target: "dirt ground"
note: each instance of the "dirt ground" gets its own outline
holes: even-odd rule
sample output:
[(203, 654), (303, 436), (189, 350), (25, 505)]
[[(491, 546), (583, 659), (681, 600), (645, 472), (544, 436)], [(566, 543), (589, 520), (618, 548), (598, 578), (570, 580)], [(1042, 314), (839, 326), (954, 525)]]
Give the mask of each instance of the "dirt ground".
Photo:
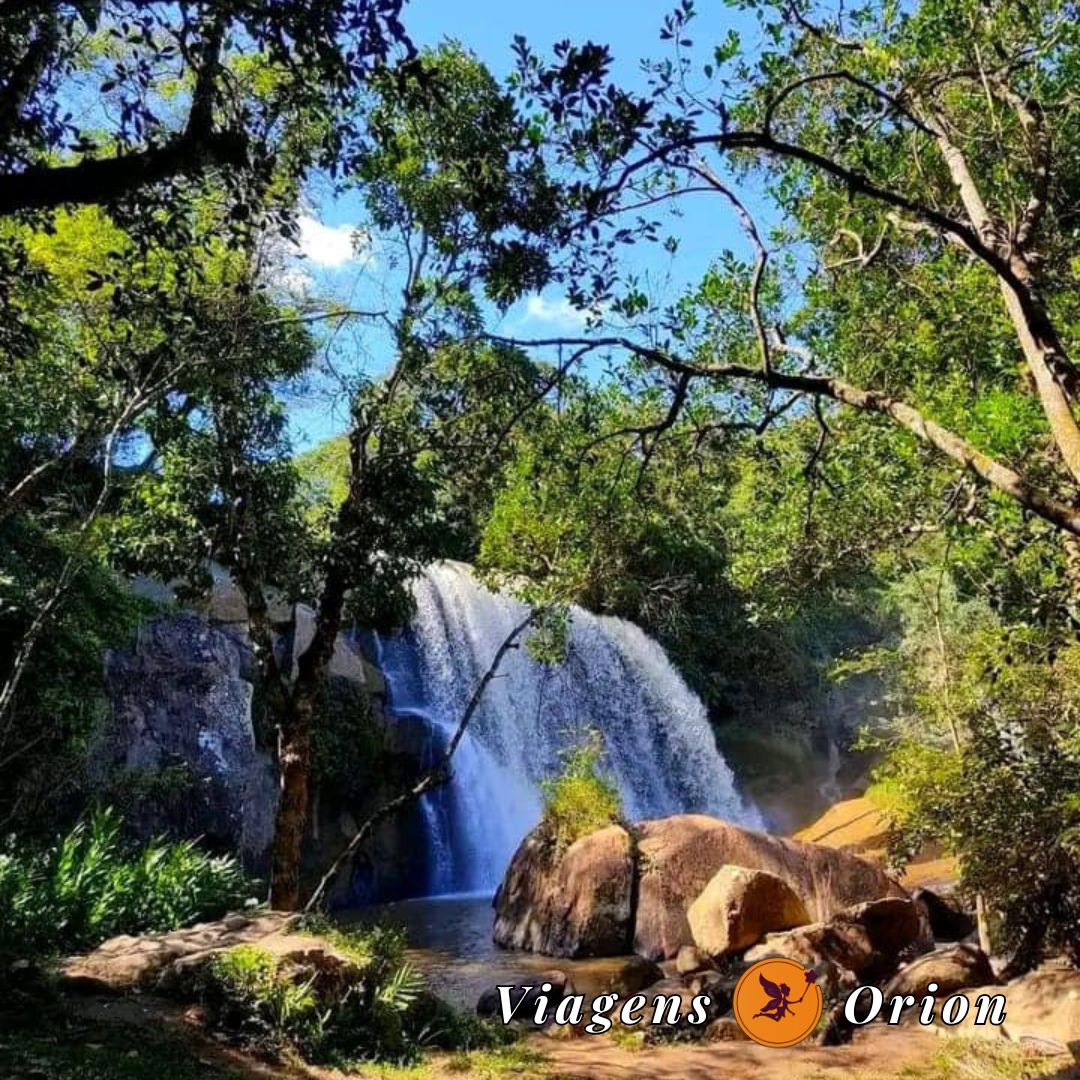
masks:
[[(421, 1066), (410, 1068), (373, 1067), (349, 1074), (349, 1080), (448, 1080), (452, 1077), (481, 1080), (515, 1076), (527, 1080), (817, 1080), (1021, 1080), (1044, 1076), (1056, 1080), (1080, 1080), (1080, 1066), (1067, 1056), (1047, 1056), (1044, 1050), (943, 1038), (931, 1031), (878, 1026), (859, 1032), (851, 1045), (825, 1048), (806, 1043), (786, 1050), (768, 1049), (749, 1042), (725, 1042), (702, 1045), (641, 1046), (604, 1037), (550, 1038), (539, 1033), (505, 1055), (434, 1055)], [(148, 996), (89, 998), (72, 1002), (75, 1017), (90, 1029), (125, 1031), (132, 1046), (139, 1046), (139, 1030), (152, 1029), (157, 1038), (165, 1034), (205, 1064), (221, 1067), (220, 1073), (212, 1069), (208, 1077), (258, 1077), (267, 1080), (344, 1080), (344, 1074), (332, 1070), (268, 1065), (208, 1038), (172, 1005)]]

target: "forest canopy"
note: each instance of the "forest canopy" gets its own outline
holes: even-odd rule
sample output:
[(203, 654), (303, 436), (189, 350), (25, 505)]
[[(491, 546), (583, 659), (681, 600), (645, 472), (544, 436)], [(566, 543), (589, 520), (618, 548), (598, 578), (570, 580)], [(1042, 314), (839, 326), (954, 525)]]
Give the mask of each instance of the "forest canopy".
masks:
[[(1072, 3), (777, 4), (746, 0), (719, 36), (687, 0), (657, 14), (656, 48), (633, 78), (603, 43), (514, 41), (506, 79), (458, 41), (415, 45), (402, 2), (153, 4), (116, 0), (73, 4), (0, 0), (0, 815), (4, 831), (46, 831), (73, 818), (87, 797), (76, 762), (103, 709), (99, 657), (149, 616), (125, 585), (135, 574), (182, 583), (185, 598), (206, 589), (213, 564), (226, 568), (246, 602), (262, 711), (281, 785), (271, 879), (274, 904), (297, 908), (315, 737), (335, 639), (349, 621), (390, 629), (409, 621), (412, 581), (433, 559), (462, 558), (540, 606), (576, 604), (633, 619), (662, 640), (723, 729), (812, 730), (834, 684), (873, 672), (889, 705), (861, 740), (878, 762), (875, 790), (893, 817), (898, 861), (929, 840), (953, 852), (1019, 967), (1035, 964), (1045, 943), (1080, 951), (1080, 730), (1077, 709), (1080, 543), (1079, 342), (1080, 27)], [(296, 255), (321, 199), (350, 207), (349, 253), (363, 280), (346, 290), (308, 276)], [(276, 596), (316, 609), (311, 641), (283, 660), (270, 612)], [(312, 448), (295, 419), (313, 404), (335, 419)], [(557, 301), (563, 321), (538, 324), (516, 316)], [(701, 273), (683, 251), (710, 244)]]

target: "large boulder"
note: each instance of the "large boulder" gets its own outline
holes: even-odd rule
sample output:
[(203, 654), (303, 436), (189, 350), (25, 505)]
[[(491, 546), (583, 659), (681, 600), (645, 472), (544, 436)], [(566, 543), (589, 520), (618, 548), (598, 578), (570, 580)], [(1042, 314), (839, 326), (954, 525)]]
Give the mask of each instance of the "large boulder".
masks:
[(270, 755), (257, 747), (252, 724), (253, 664), (250, 647), (240, 631), (215, 627), (199, 614), (182, 613), (153, 621), (142, 628), (136, 648), (107, 655), (105, 675), (112, 716), (97, 733), (88, 753), (88, 775), (99, 794), (123, 809), (127, 825), (145, 838), (164, 833), (203, 837), (214, 846), (241, 851), (250, 863), (258, 866), (271, 841), (278, 793)]
[(877, 867), (845, 852), (759, 833), (704, 815), (680, 815), (634, 825), (634, 841), (622, 827), (610, 826), (580, 839), (561, 855), (536, 830), (520, 844), (496, 896), (495, 943), (557, 956), (599, 956), (635, 952), (653, 959), (672, 959), (682, 946), (695, 944), (686, 912), (722, 867), (731, 865), (764, 872), (780, 879), (802, 902), (808, 916), (821, 922), (849, 906), (888, 896), (907, 895)]
[(955, 942), (961, 941), (976, 931), (976, 920), (973, 914), (966, 910), (955, 895), (941, 890), (937, 891), (925, 888), (918, 888), (912, 894), (913, 899), (922, 904), (926, 911), (931, 931), (936, 940)]
[(882, 897), (907, 895), (880, 868), (843, 851), (756, 832), (705, 815), (681, 815), (644, 822), (637, 826), (639, 876), (634, 951), (657, 959), (675, 956), (682, 945), (694, 943), (686, 911), (721, 868), (730, 865), (763, 871), (782, 879), (803, 902), (812, 919), (824, 922), (847, 907)]
[[(815, 822), (793, 834), (797, 840), (844, 850), (880, 865), (885, 863), (891, 828), (889, 818), (873, 800), (863, 796), (835, 803)], [(955, 857), (945, 855), (937, 844), (931, 844), (914, 855), (905, 867), (904, 882), (908, 888), (930, 885), (936, 888), (957, 881), (959, 870)]]
[(552, 956), (570, 957), (613, 956), (631, 952), (633, 867), (629, 834), (614, 824), (578, 839), (560, 856), (548, 840), (534, 830), (520, 845), (495, 896), (494, 941), (503, 947), (533, 951)]
[[(708, 957), (718, 957), (741, 951), (758, 942), (769, 932), (786, 930), (812, 922), (802, 900), (782, 878), (768, 872), (730, 865), (720, 868), (687, 910), (687, 920), (697, 949)], [(680, 959), (687, 947), (679, 950)]]
[(762, 943), (747, 951), (744, 958), (749, 963), (771, 956), (783, 956), (817, 969), (827, 990), (843, 989), (860, 982), (877, 981), (892, 974), (903, 957), (925, 949), (926, 943), (920, 909), (910, 900), (898, 897), (888, 897), (854, 906), (826, 922), (807, 925), (783, 933), (769, 934)]
[[(984, 1039), (1006, 1038), (1015, 1041), (1036, 1040), (1043, 1043), (1049, 1043), (1062, 1050), (1070, 1050), (1080, 1058), (1080, 970), (1048, 966), (1034, 971), (1005, 985), (982, 985), (962, 991), (969, 1003), (968, 1015), (956, 1026), (945, 1026), (937, 1016), (937, 1029), (940, 1033), (957, 1034)], [(1005, 997), (1005, 1018), (1002, 1025), (976, 1024), (978, 999), (984, 995)]]
[(930, 982), (938, 985), (933, 993), (940, 999), (960, 990), (994, 983), (996, 979), (988, 957), (974, 945), (957, 945), (948, 948), (940, 949), (920, 957), (900, 970), (889, 983), (884, 991), (886, 999), (898, 995), (911, 995), (918, 999), (927, 994)]
[(312, 939), (290, 933), (298, 917), (292, 914), (271, 911), (248, 915), (239, 913), (211, 922), (176, 931), (138, 936), (123, 935), (109, 939), (88, 954), (67, 959), (60, 966), (60, 981), (67, 989), (101, 993), (123, 993), (167, 983), (169, 987), (181, 981), (181, 974), (218, 952), (242, 945), (254, 945), (274, 952), (291, 951), (322, 944)]

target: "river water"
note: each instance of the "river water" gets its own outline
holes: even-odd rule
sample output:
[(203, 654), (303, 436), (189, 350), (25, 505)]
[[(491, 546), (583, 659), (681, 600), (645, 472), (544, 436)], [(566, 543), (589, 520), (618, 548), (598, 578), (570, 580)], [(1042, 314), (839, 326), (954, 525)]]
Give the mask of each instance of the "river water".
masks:
[(472, 1010), (483, 991), (497, 984), (527, 984), (544, 970), (556, 968), (569, 974), (578, 992), (591, 996), (600, 993), (611, 975), (619, 970), (625, 958), (605, 958), (578, 960), (553, 958), (499, 948), (492, 941), (493, 912), (490, 894), (418, 898), (339, 913), (340, 920), (357, 925), (388, 923), (405, 929), (409, 944), (407, 956), (411, 963), (426, 976), (429, 988), (455, 1005)]

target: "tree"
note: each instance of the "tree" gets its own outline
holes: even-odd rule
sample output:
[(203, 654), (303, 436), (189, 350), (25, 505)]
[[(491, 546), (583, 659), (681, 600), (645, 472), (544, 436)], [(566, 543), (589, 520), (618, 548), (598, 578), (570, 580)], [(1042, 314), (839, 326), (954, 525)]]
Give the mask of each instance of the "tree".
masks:
[[(33, 274), (17, 300), (31, 330), (32, 347), (15, 355), (0, 377), (5, 393), (0, 415), (1, 525), (20, 514), (58, 539), (66, 554), (52, 580), (39, 580), (25, 598), (24, 627), (0, 687), (0, 717), (7, 718), (35, 649), (82, 571), (98, 559), (98, 526), (115, 497), (121, 471), (129, 473), (139, 440), (152, 430), (158, 450), (166, 433), (182, 427), (213, 380), (237, 378), (237, 366), (252, 360), (238, 345), (235, 331), (255, 304), (259, 319), (268, 319), (266, 304), (236, 288), (243, 258), (226, 245), (212, 242), (220, 218), (203, 211), (200, 244), (178, 251), (154, 246), (144, 250), (104, 212), (95, 208), (57, 215), (49, 232), (15, 226), (12, 235), (24, 249)], [(283, 333), (264, 334), (258, 343), (281, 352)], [(145, 457), (142, 468), (151, 468), (157, 459), (153, 452)]]
[[(0, 215), (78, 204), (112, 203), (150, 188), (215, 168), (239, 179), (272, 144), (258, 138), (274, 125), (276, 107), (315, 109), (342, 122), (323, 125), (324, 140), (294, 164), (302, 171), (312, 164), (332, 165), (357, 134), (347, 117), (359, 85), (398, 43), (408, 43), (400, 20), (401, 0), (353, 0), (288, 6), (259, 0), (160, 7), (137, 0), (98, 0), (70, 4), (48, 0), (5, 0), (0, 7), (0, 69), (7, 74), (0, 95)], [(259, 110), (236, 98), (230, 65), (239, 54), (258, 54), (281, 74), (274, 100)], [(81, 93), (74, 79), (88, 71), (90, 90), (116, 106), (115, 113), (88, 111), (82, 125), (67, 105)], [(179, 87), (183, 104), (177, 120), (159, 94), (162, 84)]]
[[(690, 58), (693, 5), (685, 1), (665, 23), (664, 36), (680, 46), (676, 59), (651, 64), (651, 91), (641, 96), (608, 81), (609, 55), (604, 47), (562, 45), (550, 67), (519, 41), (519, 79), (524, 92), (546, 104), (560, 167), (580, 171), (569, 192), (587, 230), (576, 270), (592, 266), (589, 288), (594, 301), (613, 292), (613, 249), (638, 230), (625, 226), (627, 215), (698, 192), (712, 192), (736, 215), (748, 237), (752, 260), (719, 262), (710, 306), (680, 305), (645, 316), (640, 290), (626, 289), (613, 309), (631, 317), (634, 333), (575, 339), (577, 347), (626, 352), (662, 372), (674, 418), (692, 380), (707, 382), (723, 412), (766, 427), (798, 399), (839, 404), (886, 417), (1066, 536), (1080, 535), (1074, 485), (1080, 474), (1075, 368), (1069, 352), (1073, 239), (1067, 226), (1075, 108), (1069, 88), (1076, 61), (1076, 34), (1066, 5), (1046, 2), (1022, 14), (1004, 7), (991, 16), (968, 0), (942, 0), (906, 12), (874, 5), (812, 19), (800, 5), (756, 5), (767, 46), (753, 61), (733, 33), (700, 68)], [(989, 290), (997, 292), (1011, 337), (995, 341), (1026, 366), (1026, 375), (971, 365), (972, 397), (985, 408), (1003, 383), (1035, 395), (1041, 413), (1045, 464), (1002, 460), (983, 448), (978, 430), (964, 435), (936, 418), (939, 394), (951, 381), (923, 368), (902, 378), (879, 362), (880, 384), (864, 387), (847, 376), (874, 371), (865, 354), (821, 347), (844, 314), (846, 280), (902, 281), (909, 270), (921, 276), (928, 268), (979, 293), (978, 311), (993, 315)], [(816, 263), (808, 276), (776, 262), (736, 183), (760, 175), (794, 224), (792, 239), (809, 244)], [(672, 423), (662, 416), (646, 434), (655, 437)], [(883, 360), (896, 345), (893, 339), (876, 345)], [(709, 88), (699, 93), (690, 83), (701, 76)], [(1002, 327), (998, 316), (978, 329)], [(809, 301), (792, 316), (793, 300)]]
[[(4, 391), (11, 405), (0, 418), (9, 437), (1, 452), (0, 521), (24, 509), (67, 464), (96, 463), (102, 478), (96, 494), (82, 509), (76, 542), (51, 588), (38, 600), (0, 692), (0, 718), (8, 713), (31, 655), (84, 562), (92, 528), (112, 495), (117, 454), (150, 407), (167, 412), (169, 394), (189, 399), (183, 373), (210, 360), (216, 345), (203, 339), (209, 291), (244, 288), (253, 244), (271, 229), (293, 236), (296, 190), (312, 167), (332, 167), (356, 152), (355, 98), (364, 79), (400, 45), (410, 50), (398, 17), (400, 0), (295, 6), (253, 3), (168, 7), (108, 0), (75, 5), (6, 0), (0, 12), (0, 322)], [(48, 267), (50, 235), (87, 239), (98, 260), (87, 266), (86, 251), (64, 252)], [(84, 280), (75, 282), (67, 271), (81, 264)]]
[(884, 672), (897, 715), (883, 736), (889, 749), (876, 773), (873, 793), (896, 823), (891, 853), (899, 866), (928, 842), (937, 842), (960, 858), (964, 886), (989, 906), (995, 946), (1010, 955), (1008, 977), (1037, 966), (1046, 947), (1064, 951), (1075, 964), (1080, 956), (1080, 894), (1077, 889), (1080, 850), (1080, 747), (1076, 711), (1080, 649), (1075, 640), (1063, 641), (1051, 628), (1006, 622), (981, 599), (957, 587), (957, 570), (925, 550), (917, 555), (910, 570), (887, 590), (887, 601), (897, 614), (900, 630), (893, 642), (860, 659)]
[[(209, 409), (210, 427), (186, 433), (176, 445), (184, 467), (176, 477), (195, 484), (175, 484), (168, 470), (147, 484), (149, 493), (170, 489), (177, 497), (173, 522), (198, 521), (208, 549), (222, 553), (246, 597), (264, 699), (278, 734), (281, 793), (272, 857), (271, 900), (279, 908), (296, 908), (300, 902), (300, 852), (307, 822), (313, 735), (335, 641), (348, 613), (372, 626), (398, 623), (408, 610), (410, 579), (461, 536), (460, 512), (448, 504), (447, 491), (467, 487), (466, 474), (481, 490), (509, 430), (554, 384), (549, 374), (513, 350), (476, 341), (485, 297), (501, 305), (542, 281), (547, 273), (543, 223), (558, 213), (534, 146), (507, 96), (477, 60), (450, 45), (374, 78), (363, 107), (370, 134), (351, 167), (380, 250), (380, 267), (397, 297), (385, 311), (363, 315), (383, 334), (393, 363), (380, 377), (345, 377), (350, 419), (346, 443), (347, 471), (335, 481), (337, 503), (301, 522), (312, 553), (304, 594), (317, 609), (312, 639), (294, 660), (283, 665), (275, 654), (266, 594), (281, 560), (264, 556), (280, 547), (280, 512), (262, 513), (255, 495), (264, 480), (279, 475), (276, 457), (259, 462), (259, 440), (249, 437), (263, 430), (276, 405), (271, 397), (219, 387)], [(359, 317), (332, 309), (297, 312), (295, 322)], [(224, 423), (240, 431), (240, 439), (221, 438)], [(252, 511), (244, 516), (224, 509), (235, 505)]]

